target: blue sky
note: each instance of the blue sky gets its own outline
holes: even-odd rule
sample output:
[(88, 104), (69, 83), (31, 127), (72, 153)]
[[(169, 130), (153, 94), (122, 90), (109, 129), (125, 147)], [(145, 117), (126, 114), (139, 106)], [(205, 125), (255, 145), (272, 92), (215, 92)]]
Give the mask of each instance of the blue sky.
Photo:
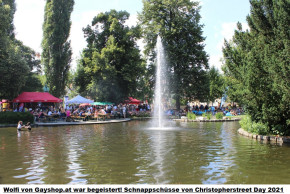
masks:
[[(248, 0), (201, 0), (200, 4), (202, 7), (200, 12), (202, 17), (201, 23), (204, 24), (204, 35), (206, 39), (205, 43), (206, 45), (205, 49), (209, 56), (210, 65), (220, 68), (221, 64), (220, 59), (222, 56), (222, 50), (221, 52), (224, 38), (229, 39), (232, 37), (238, 21), (242, 23), (244, 28), (247, 29), (246, 18), (250, 11), (250, 5)], [(105, 12), (111, 9), (121, 10), (125, 10), (129, 12), (131, 16), (128, 22), (129, 25), (134, 25), (137, 20), (137, 12), (142, 12), (142, 0), (75, 0), (74, 10), (71, 17), (72, 21), (71, 34), (70, 38), (71, 40), (73, 52), (73, 65), (75, 68), (76, 60), (79, 58), (81, 50), (87, 45), (83, 36), (82, 28), (90, 24), (94, 16), (101, 12)], [(38, 52), (41, 52), (42, 26), (45, 2), (44, 0), (16, 0), (17, 8), (14, 20), (14, 23), (16, 31), (16, 37)]]

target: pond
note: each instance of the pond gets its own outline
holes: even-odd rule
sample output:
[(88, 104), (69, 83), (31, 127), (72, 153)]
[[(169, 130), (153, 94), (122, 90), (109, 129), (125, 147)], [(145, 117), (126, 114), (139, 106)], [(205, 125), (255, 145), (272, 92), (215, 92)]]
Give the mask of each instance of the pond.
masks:
[(286, 184), (290, 183), (289, 175), (290, 147), (261, 143), (241, 136), (236, 132), (239, 127), (238, 122), (210, 123), (180, 123), (170, 122), (170, 128), (159, 130), (149, 128), (149, 121), (131, 121), (124, 123), (46, 127), (33, 128), (31, 132), (27, 131), (17, 132), (15, 128), (0, 128), (0, 184)]

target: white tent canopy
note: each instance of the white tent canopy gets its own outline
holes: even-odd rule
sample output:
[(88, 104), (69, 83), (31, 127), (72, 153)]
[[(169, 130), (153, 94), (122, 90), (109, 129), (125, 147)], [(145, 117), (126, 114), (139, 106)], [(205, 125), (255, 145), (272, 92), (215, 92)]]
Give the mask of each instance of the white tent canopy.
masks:
[(66, 104), (75, 104), (88, 103), (92, 103), (95, 101), (88, 99), (87, 99), (79, 95), (77, 95), (77, 96), (73, 98), (70, 100), (66, 101)]

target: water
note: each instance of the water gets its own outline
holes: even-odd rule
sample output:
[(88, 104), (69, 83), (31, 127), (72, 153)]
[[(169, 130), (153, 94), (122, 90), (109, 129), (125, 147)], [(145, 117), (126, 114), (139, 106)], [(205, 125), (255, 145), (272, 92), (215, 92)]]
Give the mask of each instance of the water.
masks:
[(170, 129), (150, 130), (150, 122), (142, 121), (133, 121), (124, 123), (97, 125), (75, 126), (43, 127), (35, 128), (30, 132), (26, 131), (17, 133), (15, 128), (0, 128), (0, 184), (290, 184), (289, 173), (290, 147), (260, 143), (238, 135), (237, 130), (239, 126), (238, 122), (215, 123), (176, 123), (168, 120)]
[(159, 36), (158, 35), (156, 47), (157, 49), (157, 58), (156, 75), (156, 79), (154, 95), (154, 117), (157, 118), (155, 121), (153, 126), (159, 128), (163, 128), (164, 126), (164, 119), (163, 115), (164, 115), (165, 108), (163, 107), (166, 103), (165, 99), (166, 87), (167, 78), (166, 73), (166, 67), (165, 52), (162, 43), (161, 37)]

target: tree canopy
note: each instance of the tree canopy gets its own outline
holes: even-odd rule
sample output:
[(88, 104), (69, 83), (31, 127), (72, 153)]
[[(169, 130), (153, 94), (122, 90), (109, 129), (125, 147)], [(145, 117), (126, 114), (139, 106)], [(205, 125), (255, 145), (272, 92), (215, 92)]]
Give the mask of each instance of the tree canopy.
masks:
[(32, 89), (32, 86), (36, 90), (42, 87), (38, 85), (40, 83), (37, 76), (37, 72), (32, 73), (32, 70), (39, 69), (41, 63), (36, 58), (35, 53), (32, 49), (26, 46), (19, 40), (15, 39), (14, 32), (13, 20), (16, 9), (14, 0), (0, 0), (0, 65), (0, 71), (1, 75), (0, 84), (0, 98), (12, 99), (16, 97), (20, 92), (26, 89)]
[(79, 63), (77, 72), (76, 83), (79, 88), (80, 93), (84, 95), (90, 96), (95, 99), (101, 101), (119, 102), (130, 96), (135, 94), (137, 87), (137, 82), (141, 77), (145, 69), (145, 64), (141, 58), (140, 51), (136, 45), (136, 41), (140, 36), (140, 29), (137, 27), (128, 27), (125, 23), (129, 17), (129, 13), (125, 11), (121, 11), (111, 10), (111, 11), (99, 14), (93, 19), (92, 24), (83, 29), (87, 42), (87, 46), (82, 53), (82, 57)]
[(204, 50), (204, 42), (205, 38), (202, 35), (202, 29), (203, 25), (200, 24), (200, 19), (201, 17), (199, 13), (200, 8), (197, 3), (189, 0), (178, 1), (174, 0), (150, 0), (152, 1), (143, 0), (144, 8), (139, 16), (140, 24), (143, 30), (144, 39), (147, 44), (145, 48), (145, 53), (149, 60), (154, 61), (156, 56), (155, 48), (157, 36), (160, 35), (167, 55), (169, 82), (171, 86), (171, 92), (176, 100), (176, 108), (180, 109), (180, 99), (186, 99), (190, 100), (195, 99), (204, 100), (208, 94), (208, 85), (206, 71), (208, 67), (208, 61), (206, 52)]
[(224, 69), (227, 81), (230, 87), (228, 93), (230, 98), (245, 106), (253, 121), (265, 123), (273, 133), (290, 135), (290, 105), (289, 101), (290, 97), (290, 49), (289, 17), (290, 9), (289, 0), (251, 0), (251, 12), (247, 19), (250, 31), (243, 31), (241, 24), (237, 24), (238, 28), (231, 42), (225, 41), (223, 52), (225, 59), (225, 64)]
[(50, 89), (50, 92), (57, 97), (60, 97), (65, 94), (65, 87), (67, 83), (68, 78), (68, 74), (70, 67), (72, 52), (70, 44), (69, 37), (71, 24), (70, 17), (73, 10), (74, 0), (47, 0), (45, 7), (45, 13), (43, 26), (42, 55), (42, 63), (44, 67), (47, 83)]
[(211, 67), (209, 71), (208, 70), (209, 88), (209, 93), (208, 100), (212, 102), (214, 102), (215, 99), (220, 98), (221, 98), (225, 90), (224, 81), (223, 75), (214, 67)]

